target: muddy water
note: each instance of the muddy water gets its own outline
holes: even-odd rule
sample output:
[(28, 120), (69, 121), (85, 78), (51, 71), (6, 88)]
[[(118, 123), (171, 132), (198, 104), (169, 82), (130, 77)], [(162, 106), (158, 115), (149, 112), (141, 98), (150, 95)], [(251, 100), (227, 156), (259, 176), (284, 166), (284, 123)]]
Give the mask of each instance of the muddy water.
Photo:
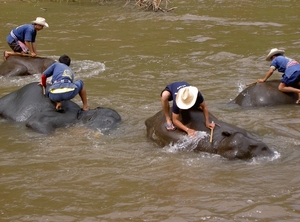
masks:
[[(53, 135), (44, 136), (31, 131), (22, 124), (0, 120), (0, 191), (0, 221), (249, 221), (298, 221), (300, 216), (299, 161), (300, 154), (299, 125), (299, 107), (295, 105), (250, 109), (242, 109), (226, 104), (232, 99), (249, 83), (264, 76), (269, 64), (263, 60), (270, 49), (276, 47), (285, 49), (288, 56), (299, 60), (299, 12), (300, 6), (296, 0), (281, 1), (237, 0), (224, 1), (200, 0), (196, 1), (172, 1), (168, 7), (177, 6), (176, 10), (166, 14), (140, 11), (131, 5), (123, 8), (124, 2), (107, 3), (103, 5), (90, 2), (74, 3), (56, 3), (0, 2), (0, 51), (9, 50), (5, 40), (6, 36), (13, 27), (32, 21), (37, 16), (44, 16), (51, 27), (38, 32), (38, 51), (40, 55), (55, 58), (66, 52), (73, 60), (72, 65), (77, 77), (85, 81), (90, 107), (104, 106), (116, 109), (123, 118), (119, 128), (107, 135), (90, 131), (80, 126), (57, 130)], [(184, 80), (198, 87), (203, 94), (211, 112), (220, 119), (251, 131), (255, 137), (265, 142), (278, 153), (277, 158), (251, 161), (229, 161), (217, 156), (180, 150), (176, 145), (159, 149), (147, 140), (144, 121), (160, 110), (159, 94), (167, 83)], [(30, 77), (0, 78), (0, 96), (4, 95), (28, 83), (39, 80), (39, 74)], [(271, 78), (280, 78), (280, 74), (275, 73)], [(78, 97), (73, 100), (81, 104)]]

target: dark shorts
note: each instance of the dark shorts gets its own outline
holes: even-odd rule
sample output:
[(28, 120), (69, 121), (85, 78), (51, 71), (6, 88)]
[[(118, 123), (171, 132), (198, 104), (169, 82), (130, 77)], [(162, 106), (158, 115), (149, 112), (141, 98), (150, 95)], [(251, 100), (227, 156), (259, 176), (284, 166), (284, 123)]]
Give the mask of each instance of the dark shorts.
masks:
[(20, 52), (21, 53), (23, 51), (19, 44), (17, 44), (14, 40), (12, 43), (8, 43), (8, 44), (13, 51), (16, 52)]
[(162, 93), (165, 91), (168, 91), (170, 94), (170, 98), (169, 96), (168, 101), (172, 101), (173, 99), (172, 94), (169, 88), (167, 86), (164, 90), (162, 90), (161, 95), (162, 97)]
[(282, 77), (281, 82), (285, 83), (287, 86), (296, 87), (294, 88), (299, 88), (300, 76), (300, 70), (298, 71), (297, 71), (290, 76), (290, 78), (287, 78), (284, 74)]
[(52, 93), (47, 90), (47, 95), (52, 101), (57, 102), (68, 100), (70, 100), (74, 98), (82, 89), (84, 85), (82, 81), (83, 80), (78, 80), (73, 83), (76, 85), (76, 88), (72, 91), (61, 93)]

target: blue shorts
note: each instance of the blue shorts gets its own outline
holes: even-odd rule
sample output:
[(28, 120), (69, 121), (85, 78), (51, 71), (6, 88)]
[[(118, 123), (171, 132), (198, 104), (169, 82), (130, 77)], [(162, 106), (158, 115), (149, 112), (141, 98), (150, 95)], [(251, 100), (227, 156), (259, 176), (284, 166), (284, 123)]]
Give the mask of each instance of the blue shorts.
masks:
[(281, 82), (285, 83), (287, 86), (296, 87), (294, 88), (299, 88), (300, 76), (300, 70), (295, 72), (289, 77), (291, 78), (288, 78), (284, 75), (282, 75), (282, 77)]
[(83, 81), (82, 80), (78, 80), (73, 83), (68, 83), (69, 85), (64, 84), (66, 83), (58, 83), (58, 85), (55, 85), (55, 88), (63, 88), (67, 86), (72, 87), (72, 85), (75, 89), (72, 91), (60, 93), (51, 93), (51, 90), (50, 92), (48, 88), (47, 91), (47, 95), (52, 101), (57, 102), (68, 100), (69, 100), (75, 97), (82, 89), (84, 85)]

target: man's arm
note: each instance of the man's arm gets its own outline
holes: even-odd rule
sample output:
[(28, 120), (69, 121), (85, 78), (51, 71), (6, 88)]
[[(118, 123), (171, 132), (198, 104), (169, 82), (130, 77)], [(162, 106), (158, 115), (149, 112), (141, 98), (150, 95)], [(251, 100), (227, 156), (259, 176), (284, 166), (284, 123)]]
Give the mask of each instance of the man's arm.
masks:
[(37, 43), (33, 42), (31, 43), (32, 47), (34, 53), (37, 54), (36, 48), (36, 44)]
[(200, 105), (200, 107), (198, 108), (202, 109), (203, 114), (205, 119), (205, 126), (210, 129), (213, 129), (215, 126), (215, 124), (210, 122), (209, 117), (208, 107), (207, 106), (205, 102), (203, 101)]
[(39, 85), (41, 85), (45, 87), (46, 87), (46, 80), (47, 78), (45, 74), (42, 74), (41, 77), (41, 82), (40, 80)]
[(172, 112), (172, 121), (175, 126), (180, 129), (184, 131), (189, 134), (188, 130), (190, 129), (184, 125), (179, 119), (179, 114), (176, 114)]
[(25, 41), (25, 44), (29, 50), (32, 56), (35, 57), (36, 56), (36, 52), (34, 51), (33, 44), (36, 44), (28, 41)]
[[(196, 131), (196, 130), (189, 128), (182, 123), (179, 119), (179, 114), (176, 114), (172, 112), (172, 121), (175, 126), (180, 129), (186, 132), (188, 135), (193, 136)], [(209, 114), (208, 109), (205, 103), (206, 102), (202, 102), (199, 107), (202, 111), (205, 119), (205, 126), (208, 128), (212, 129), (216, 126), (215, 125), (214, 123), (210, 123), (209, 118)]]
[(266, 78), (260, 79), (259, 78), (257, 82), (261, 83), (266, 81), (273, 73), (275, 71), (274, 67), (270, 67), (270, 68), (265, 77)]

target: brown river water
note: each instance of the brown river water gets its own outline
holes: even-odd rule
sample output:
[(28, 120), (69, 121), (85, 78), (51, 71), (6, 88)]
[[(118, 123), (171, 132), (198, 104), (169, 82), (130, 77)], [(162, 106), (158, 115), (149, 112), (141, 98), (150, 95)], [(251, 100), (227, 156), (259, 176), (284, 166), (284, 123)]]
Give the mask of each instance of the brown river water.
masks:
[[(0, 119), (0, 221), (165, 221), (300, 221), (300, 131), (299, 106), (295, 105), (243, 109), (228, 104), (246, 85), (265, 75), (270, 64), (264, 59), (271, 48), (284, 48), (288, 56), (300, 60), (299, 0), (194, 0), (171, 1), (168, 6), (178, 8), (168, 13), (145, 12), (137, 9), (132, 2), (124, 8), (125, 1), (107, 2), (101, 5), (91, 1), (76, 3), (37, 1), (0, 1), (0, 51), (9, 50), (5, 37), (13, 27), (32, 21), (38, 16), (45, 17), (51, 27), (38, 32), (37, 47), (39, 55), (57, 59), (62, 54), (67, 53), (73, 60), (71, 67), (76, 73), (76, 78), (85, 81), (90, 108), (101, 106), (115, 109), (123, 118), (118, 128), (105, 135), (77, 126), (56, 130), (54, 134), (46, 136), (33, 132), (22, 124)], [(262, 140), (278, 153), (273, 159), (255, 159), (248, 161), (230, 161), (215, 155), (191, 152), (175, 145), (159, 148), (146, 138), (145, 120), (160, 110), (160, 92), (169, 82), (185, 80), (198, 88), (204, 96), (210, 111), (219, 119), (250, 131), (258, 140)], [(34, 81), (39, 81), (40, 74), (26, 77), (0, 78), (0, 97)], [(269, 79), (278, 79), (282, 76), (277, 72)], [(73, 100), (81, 105), (81, 100), (77, 97)]]

